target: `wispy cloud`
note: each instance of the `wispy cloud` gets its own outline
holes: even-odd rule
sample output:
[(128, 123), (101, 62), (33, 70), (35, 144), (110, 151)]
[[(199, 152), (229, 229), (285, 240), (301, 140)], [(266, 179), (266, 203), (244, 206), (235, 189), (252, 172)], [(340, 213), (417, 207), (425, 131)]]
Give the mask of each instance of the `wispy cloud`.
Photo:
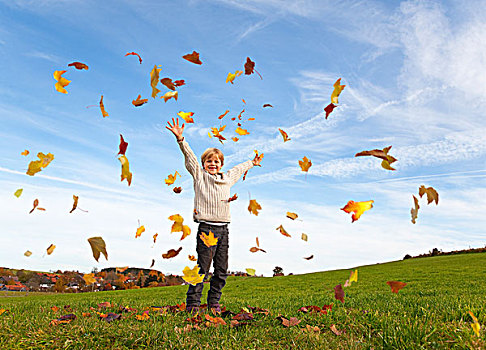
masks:
[(43, 59), (57, 64), (64, 62), (65, 60), (58, 56), (53, 54), (37, 51), (31, 51), (33, 52), (28, 52), (24, 54), (27, 56)]

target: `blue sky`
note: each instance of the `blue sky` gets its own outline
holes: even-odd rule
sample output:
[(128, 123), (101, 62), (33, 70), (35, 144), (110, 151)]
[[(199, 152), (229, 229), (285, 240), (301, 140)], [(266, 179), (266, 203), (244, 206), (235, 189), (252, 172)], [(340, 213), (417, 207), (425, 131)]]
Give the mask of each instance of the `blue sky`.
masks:
[[(186, 256), (195, 253), (196, 224), (191, 221), (193, 194), (191, 180), (173, 136), (164, 127), (178, 111), (193, 111), (195, 123), (186, 126), (186, 138), (198, 156), (208, 147), (220, 147), (225, 155), (225, 169), (252, 158), (254, 148), (265, 154), (263, 167), (252, 169), (245, 180), (232, 188), (240, 198), (231, 204), (230, 247), (230, 271), (255, 268), (258, 274), (271, 275), (273, 267), (281, 265), (286, 273), (304, 273), (401, 259), (405, 254), (420, 254), (435, 247), (446, 250), (485, 246), (486, 146), (484, 115), (486, 104), (486, 1), (402, 1), (340, 1), (240, 1), (222, 0), (218, 1), (135, 1), (38, 1), (0, 2), (0, 149), (0, 223), (1, 266), (42, 270), (73, 269), (87, 272), (95, 267), (126, 266), (149, 267), (152, 259), (156, 259), (155, 269), (180, 274), (185, 265), (193, 266)], [(228, 140), (237, 126), (229, 120), (245, 108), (244, 116), (256, 118), (243, 126), (251, 132), (236, 143), (230, 140), (223, 145), (207, 136), (208, 128), (221, 125), (217, 117), (227, 109), (231, 111), (223, 120)], [(151, 99), (150, 72), (155, 64), (161, 66), (160, 78), (185, 79), (186, 85), (179, 88), (179, 101)], [(421, 185), (432, 186), (440, 193), (439, 205), (427, 205), (423, 199), (415, 226), (410, 221), (410, 209)], [(357, 152), (391, 145), (397, 171), (382, 170), (378, 158), (354, 157)], [(132, 186), (120, 181), (120, 162), (116, 159), (120, 133), (129, 144), (126, 154), (133, 174)], [(349, 200), (364, 201), (373, 199), (374, 207), (353, 224), (349, 215), (340, 210)], [(38, 152), (54, 153), (54, 162), (32, 178), (24, 173)], [(110, 260), (94, 261), (86, 238), (101, 235), (106, 242)], [(247, 56), (252, 59), (264, 80), (255, 75), (237, 77), (233, 85), (224, 82), (228, 73), (242, 68)], [(194, 232), (181, 242), (179, 233), (170, 234), (169, 216), (179, 212)], [(339, 99), (340, 104), (326, 121), (323, 109), (329, 103), (333, 84), (339, 77), (346, 86)], [(64, 76), (71, 81), (67, 95), (54, 91), (54, 70), (67, 70)], [(183, 176), (175, 182), (184, 189), (178, 196), (162, 180), (177, 170)], [(180, 57), (196, 50), (204, 64), (196, 66)], [(247, 211), (250, 196), (263, 207), (258, 217)], [(306, 155), (313, 163), (306, 177), (297, 162)], [(79, 207), (89, 211), (70, 213), (73, 193), (79, 196)], [(160, 254), (183, 246), (178, 257), (165, 261)], [(75, 60), (88, 64), (88, 72), (66, 67)], [(130, 102), (139, 94), (150, 102), (136, 109)], [(28, 214), (36, 197), (47, 211)], [(110, 117), (103, 118), (97, 107), (101, 94)], [(266, 254), (249, 252), (257, 236)], [(147, 231), (135, 240), (139, 219)], [(281, 224), (293, 237), (284, 237), (275, 230)], [(292, 141), (284, 143), (278, 128), (285, 129)], [(286, 211), (299, 213), (299, 220), (286, 219)], [(58, 246), (51, 256), (44, 254), (50, 243)], [(142, 65), (135, 56), (123, 56), (132, 50), (142, 55)], [(19, 199), (12, 195), (19, 187), (25, 190)], [(299, 239), (303, 231), (310, 237), (308, 243)], [(25, 148), (32, 152), (28, 157), (19, 155)], [(30, 258), (23, 255), (25, 249), (34, 252)], [(263, 103), (271, 103), (275, 108), (262, 108)], [(155, 246), (151, 235), (159, 233)]]

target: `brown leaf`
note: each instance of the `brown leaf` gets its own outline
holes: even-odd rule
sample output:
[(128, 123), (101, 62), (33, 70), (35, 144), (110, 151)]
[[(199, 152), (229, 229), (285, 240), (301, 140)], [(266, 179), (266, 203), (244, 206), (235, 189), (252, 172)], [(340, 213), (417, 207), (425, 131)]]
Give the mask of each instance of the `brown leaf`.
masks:
[(264, 104), (263, 107), (264, 108), (268, 107), (272, 107), (273, 109), (273, 105), (266, 103), (268, 104)]
[(287, 237), (291, 237), (291, 235), (287, 233), (287, 232), (283, 227), (281, 224), (278, 228), (275, 229), (278, 230), (279, 230), (281, 234)]
[(312, 255), (308, 257), (304, 257), (304, 259), (309, 260), (313, 259), (314, 256)]
[(263, 79), (259, 72), (254, 69), (255, 65), (255, 61), (254, 63), (248, 56), (246, 62), (244, 65), (245, 71), (245, 75), (250, 75), (254, 73), (255, 72), (259, 75), (261, 79)]
[(83, 69), (87, 70), (89, 69), (87, 65), (83, 63), (79, 62), (73, 62), (67, 65), (69, 66), (73, 66), (77, 69), (79, 70), (83, 70)]
[(433, 202), (434, 200), (436, 203), (436, 205), (438, 205), (439, 195), (437, 191), (432, 187), (428, 187), (426, 188), (423, 184), (419, 189), (419, 194), (422, 199), (423, 194), (427, 194), (427, 204), (429, 204)]
[(174, 257), (178, 255), (182, 249), (182, 247), (181, 246), (178, 250), (171, 249), (166, 253), (161, 256), (165, 259), (169, 259)]
[(340, 300), (343, 304), (344, 302), (344, 291), (340, 283), (334, 287), (335, 297), (336, 300)]
[(199, 53), (195, 51), (194, 50), (191, 54), (187, 54), (181, 57), (191, 62), (200, 65), (202, 64), (199, 57)]
[(411, 209), (411, 215), (412, 219), (411, 220), (414, 225), (415, 223), (418, 215), (418, 211), (420, 207), (419, 204), (418, 199), (413, 195), (414, 204), (414, 208)]
[(291, 327), (296, 325), (302, 322), (295, 317), (290, 317), (290, 319), (286, 319), (286, 318), (282, 316), (279, 316), (275, 319), (279, 319), (284, 327)]
[(139, 94), (137, 98), (134, 100), (132, 100), (132, 104), (136, 107), (142, 106), (144, 104), (148, 102), (148, 99), (141, 99), (141, 95)]
[(174, 187), (173, 190), (173, 192), (179, 194), (177, 193), (181, 193), (182, 189), (182, 187)]
[(103, 117), (106, 117), (110, 115), (106, 112), (103, 101), (103, 95), (101, 95), (101, 98), (99, 103), (101, 112)]
[(92, 250), (93, 256), (97, 262), (99, 258), (101, 253), (104, 255), (106, 260), (108, 260), (108, 255), (106, 249), (106, 245), (102, 237), (92, 237), (88, 239), (88, 241)]
[(329, 104), (329, 105), (324, 108), (324, 110), (326, 113), (325, 119), (327, 119), (330, 114), (335, 109), (333, 108), (338, 107), (332, 103)]
[(172, 81), (172, 79), (168, 78), (164, 78), (160, 80), (161, 83), (171, 90), (175, 91), (176, 86), (175, 85)]
[(331, 331), (336, 335), (339, 336), (343, 333), (342, 331), (338, 331), (335, 325), (333, 323), (330, 327)]

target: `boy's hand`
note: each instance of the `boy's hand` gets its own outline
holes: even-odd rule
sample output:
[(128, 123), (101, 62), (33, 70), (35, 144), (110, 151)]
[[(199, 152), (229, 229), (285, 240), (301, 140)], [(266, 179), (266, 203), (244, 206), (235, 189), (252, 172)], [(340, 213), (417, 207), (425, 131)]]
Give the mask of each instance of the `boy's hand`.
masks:
[(255, 155), (255, 157), (252, 161), (253, 165), (256, 166), (261, 166), (260, 163), (262, 160), (264, 155), (263, 153), (259, 155)]
[(177, 140), (178, 141), (182, 141), (183, 137), (184, 136), (182, 136), (185, 125), (186, 124), (182, 124), (182, 126), (179, 126), (179, 121), (172, 118), (172, 121), (173, 125), (170, 124), (170, 121), (167, 122), (169, 126), (167, 127), (166, 125), (166, 128), (172, 132), (175, 136)]

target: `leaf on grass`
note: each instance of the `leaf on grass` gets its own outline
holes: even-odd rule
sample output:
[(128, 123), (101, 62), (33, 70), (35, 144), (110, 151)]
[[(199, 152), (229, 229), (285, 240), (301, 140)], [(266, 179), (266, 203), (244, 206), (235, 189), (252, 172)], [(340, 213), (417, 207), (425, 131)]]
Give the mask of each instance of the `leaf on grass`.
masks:
[(422, 195), (427, 194), (427, 204), (431, 204), (434, 200), (437, 206), (438, 205), (439, 195), (437, 191), (432, 187), (428, 187), (426, 188), (423, 184), (419, 189), (419, 195), (422, 199)]
[(235, 73), (228, 73), (226, 80), (226, 83), (231, 82), (229, 83), (234, 84), (233, 82), (236, 77), (241, 75), (244, 72), (237, 70), (236, 69)]
[(46, 250), (48, 255), (51, 255), (55, 249), (56, 247), (54, 244), (50, 244), (48, 248)]
[(144, 312), (140, 315), (135, 315), (136, 319), (137, 320), (141, 321), (148, 320), (150, 317), (148, 313), (149, 312), (148, 310)]
[(103, 316), (100, 315), (100, 318), (109, 323), (115, 320), (119, 320), (123, 317), (122, 316), (121, 314), (118, 314), (110, 312), (109, 313)]
[(340, 94), (346, 85), (340, 85), (341, 79), (340, 77), (333, 85), (334, 89), (331, 95), (331, 102), (334, 104), (338, 104), (338, 98)]
[(139, 94), (135, 100), (132, 100), (132, 104), (136, 107), (142, 106), (144, 104), (148, 102), (148, 99), (141, 99), (141, 94)]
[(416, 220), (418, 216), (418, 211), (420, 207), (419, 204), (418, 200), (413, 194), (414, 206), (411, 210), (411, 221), (414, 225), (416, 222)]
[(302, 240), (307, 242), (308, 240), (308, 235), (304, 233), (302, 233), (301, 238)]
[(178, 255), (182, 249), (182, 247), (181, 247), (176, 250), (172, 249), (171, 249), (166, 253), (162, 254), (162, 257), (165, 259), (169, 259), (174, 257)]
[(351, 200), (341, 209), (347, 213), (353, 212), (352, 218), (352, 222), (353, 222), (359, 219), (362, 214), (373, 207), (373, 200), (359, 202), (355, 202)]
[(178, 91), (169, 91), (162, 96), (160, 97), (164, 99), (164, 102), (167, 102), (169, 99), (174, 98), (177, 102), (178, 98)]
[(256, 200), (253, 199), (249, 201), (248, 211), (251, 213), (257, 216), (258, 216), (259, 212), (262, 208), (260, 205)]
[(194, 123), (194, 121), (192, 117), (194, 114), (194, 112), (185, 112), (181, 111), (176, 114), (181, 117), (186, 123)]
[(298, 318), (294, 317), (290, 317), (289, 320), (282, 316), (278, 316), (276, 319), (280, 320), (283, 326), (288, 328), (289, 327), (295, 326), (299, 324), (301, 322)]
[(330, 329), (335, 335), (339, 336), (343, 333), (342, 331), (338, 331), (335, 325), (333, 323), (330, 327)]
[(183, 280), (190, 284), (194, 286), (199, 283), (203, 282), (204, 276), (204, 274), (199, 274), (200, 269), (198, 265), (195, 265), (193, 269), (190, 269), (187, 265), (183, 270), (183, 277), (182, 275)]
[(132, 174), (129, 170), (129, 162), (125, 155), (122, 155), (118, 158), (121, 163), (122, 168), (121, 171), (121, 181), (125, 180), (126, 179), (130, 187), (132, 179)]
[(138, 57), (140, 65), (141, 63), (142, 65), (142, 59), (138, 53), (134, 52), (130, 52), (126, 54), (125, 57), (129, 55), (133, 55)]
[(85, 274), (83, 275), (83, 279), (87, 285), (90, 285), (95, 283), (96, 281), (96, 277), (95, 279), (94, 273), (88, 273), (90, 274)]
[(237, 134), (242, 135), (247, 135), (250, 133), (245, 129), (240, 128), (242, 127), (238, 127), (235, 131)]
[(326, 114), (325, 119), (327, 119), (330, 114), (335, 109), (333, 108), (338, 107), (332, 103), (331, 103), (325, 107), (324, 110)]
[(19, 189), (17, 189), (14, 193), (14, 197), (15, 195), (18, 199), (20, 197), (23, 192), (23, 189), (21, 188)]
[(126, 143), (122, 135), (120, 133), (120, 138), (119, 151), (118, 155), (125, 155), (128, 145), (127, 141)]
[(74, 314), (68, 314), (62, 316), (57, 319), (51, 321), (50, 324), (51, 325), (56, 325), (70, 323), (71, 321), (76, 319), (76, 315)]
[(312, 165), (312, 163), (305, 155), (302, 160), (299, 160), (299, 165), (304, 172), (308, 172), (309, 169)]
[(195, 51), (194, 50), (191, 54), (187, 54), (181, 57), (183, 58), (190, 62), (194, 63), (195, 64), (202, 65), (202, 61), (201, 63), (199, 56), (199, 53)]
[(27, 149), (22, 152), (21, 151), (21, 155), (26, 156), (30, 153)]
[(79, 62), (73, 62), (69, 64), (68, 63), (68, 67), (72, 66), (77, 69), (80, 70), (88, 70), (89, 68), (86, 64)]
[(280, 226), (275, 229), (279, 231), (280, 231), (281, 234), (287, 237), (291, 237), (290, 233), (289, 235), (288, 233), (283, 227), (281, 224)]
[(32, 252), (28, 250), (26, 252), (25, 250), (24, 256), (29, 257), (32, 255)]
[(335, 299), (341, 301), (343, 304), (344, 302), (344, 292), (343, 288), (341, 284), (339, 284), (334, 287), (334, 289)]
[(98, 263), (101, 252), (104, 256), (107, 261), (108, 259), (108, 254), (106, 250), (106, 246), (105, 242), (102, 237), (92, 237), (88, 239), (88, 241), (91, 247), (93, 256), (94, 258)]
[(169, 174), (168, 176), (166, 180), (165, 178), (165, 182), (168, 186), (169, 185), (175, 184), (174, 183), (177, 177), (177, 175), (181, 176), (177, 171), (173, 174), (175, 175)]
[(254, 276), (256, 272), (256, 270), (252, 268), (247, 268), (245, 269), (247, 274), (250, 276)]
[(289, 138), (287, 133), (283, 130), (279, 128), (278, 130), (279, 130), (283, 138), (284, 142), (290, 141), (291, 139)]
[(211, 231), (210, 230), (208, 234), (207, 234), (203, 232), (199, 236), (203, 242), (207, 247), (209, 247), (217, 245), (218, 239), (219, 238), (215, 237), (213, 232)]
[(61, 76), (67, 71), (65, 70), (60, 71), (56, 70), (53, 74), (55, 80), (57, 81), (55, 85), (55, 89), (59, 92), (66, 94), (67, 94), (67, 90), (64, 88), (69, 85), (71, 81), (70, 81), (63, 77)]
[(314, 256), (312, 255), (308, 257), (304, 257), (303, 259), (309, 260), (313, 259)]
[(478, 320), (475, 316), (471, 311), (468, 311), (468, 312), (472, 318), (473, 319), (473, 323), (471, 325), (472, 328), (477, 337), (481, 336), (480, 335), (480, 330), (481, 326)]
[(399, 291), (407, 285), (407, 283), (398, 281), (387, 281), (386, 284), (387, 284), (391, 287), (391, 291), (394, 293), (398, 294)]
[(150, 74), (151, 81), (152, 93), (151, 95), (154, 99), (160, 91), (157, 87), (157, 85), (159, 81), (159, 74), (162, 69), (157, 67), (155, 64)]
[(106, 112), (103, 101), (103, 95), (101, 95), (100, 101), (99, 103), (101, 112), (103, 117), (106, 117), (110, 115)]
[(145, 228), (144, 225), (140, 225), (142, 226), (138, 227), (136, 233), (135, 238), (136, 238), (140, 237), (143, 232), (145, 232)]

